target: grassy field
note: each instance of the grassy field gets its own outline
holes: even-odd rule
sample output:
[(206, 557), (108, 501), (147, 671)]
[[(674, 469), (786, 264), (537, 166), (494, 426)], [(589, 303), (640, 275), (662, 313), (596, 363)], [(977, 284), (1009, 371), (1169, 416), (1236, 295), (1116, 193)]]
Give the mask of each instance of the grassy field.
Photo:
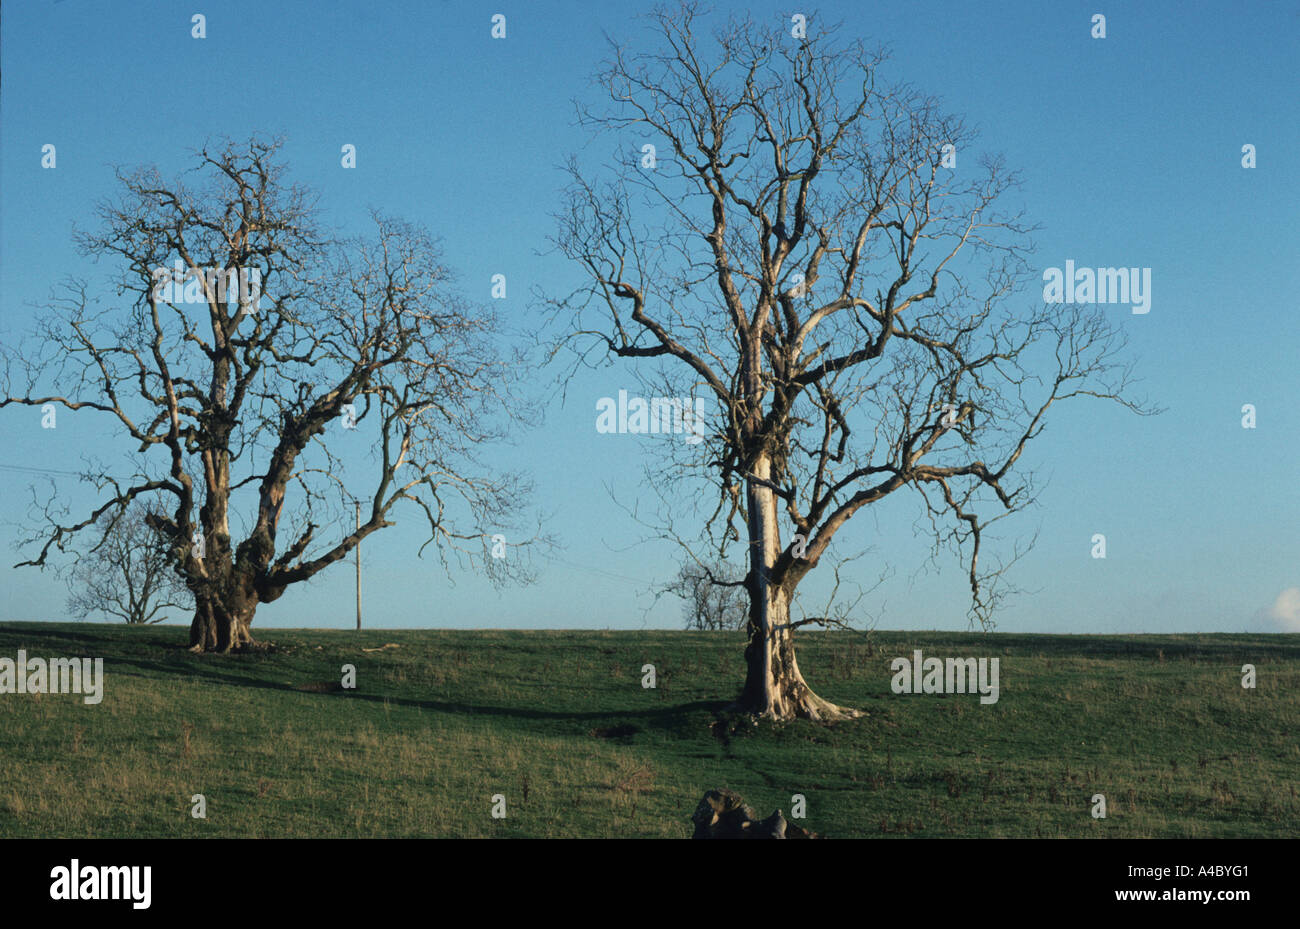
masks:
[[(807, 798), (806, 827), (830, 837), (1092, 836), (1161, 837), (1295, 836), (1300, 823), (1300, 635), (1052, 636), (927, 633), (804, 634), (799, 658), (806, 677), (823, 697), (867, 710), (869, 717), (830, 728), (799, 722), (777, 727), (716, 724), (719, 710), (741, 685), (741, 642), (738, 635), (677, 632), (365, 631), (261, 630), (268, 651), (241, 657), (196, 656), (184, 651), (185, 629), (84, 624), (0, 624), (0, 656), (104, 657), (103, 703), (88, 706), (76, 695), (0, 695), (0, 837), (190, 836), (612, 836), (683, 837), (690, 834), (690, 815), (705, 789), (729, 786), (765, 816), (801, 793)], [(931, 656), (999, 656), (1001, 699), (982, 707), (976, 695), (893, 695), (889, 661), (916, 648)], [(357, 689), (335, 691), (344, 663), (356, 665)], [(1242, 689), (1240, 668), (1247, 662), (1259, 668), (1257, 689)], [(1107, 819), (1089, 815), (1094, 793), (1107, 797)], [(644, 663), (656, 665), (658, 688), (640, 686)], [(193, 794), (206, 796), (207, 819), (190, 817)], [(506, 818), (490, 816), (494, 794), (506, 795)]]

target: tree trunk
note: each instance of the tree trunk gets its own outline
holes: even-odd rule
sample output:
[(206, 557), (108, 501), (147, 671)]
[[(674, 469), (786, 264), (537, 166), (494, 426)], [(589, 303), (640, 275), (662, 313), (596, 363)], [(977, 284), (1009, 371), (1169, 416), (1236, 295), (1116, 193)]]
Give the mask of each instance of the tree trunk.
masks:
[(797, 664), (790, 625), (790, 593), (781, 585), (771, 583), (771, 572), (781, 552), (777, 519), (776, 494), (762, 482), (770, 479), (771, 467), (768, 459), (760, 459), (754, 463), (753, 474), (760, 480), (750, 480), (747, 487), (751, 564), (748, 588), (750, 598), (749, 639), (746, 650), (747, 678), (740, 698), (732, 709), (779, 721), (801, 718), (824, 722), (861, 716), (860, 711), (835, 705), (817, 696), (803, 679)]
[(789, 605), (783, 592), (777, 590), (763, 609), (760, 603), (758, 612), (765, 614), (756, 625), (752, 607), (746, 653), (747, 677), (741, 696), (734, 706), (736, 710), (779, 721), (803, 718), (821, 723), (863, 716), (861, 711), (836, 705), (816, 695), (803, 678), (797, 663), (790, 623)]
[(250, 607), (232, 608), (214, 600), (198, 600), (190, 631), (190, 650), (197, 653), (210, 652), (227, 653), (240, 650), (253, 643), (250, 629), (254, 608)]

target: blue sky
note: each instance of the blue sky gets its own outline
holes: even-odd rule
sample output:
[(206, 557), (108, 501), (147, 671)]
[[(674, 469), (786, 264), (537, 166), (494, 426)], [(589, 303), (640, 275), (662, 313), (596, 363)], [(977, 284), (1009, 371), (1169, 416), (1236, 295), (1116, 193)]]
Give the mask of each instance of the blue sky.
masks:
[[(1000, 631), (1078, 632), (1266, 631), (1290, 614), (1299, 630), (1300, 514), (1300, 263), (1296, 223), (1300, 212), (1300, 3), (870, 3), (716, 6), (776, 19), (801, 11), (893, 47), (889, 76), (910, 81), (980, 128), (982, 148), (1004, 154), (1026, 179), (1017, 199), (1037, 223), (1035, 264), (1151, 267), (1151, 313), (1109, 308), (1130, 338), (1144, 393), (1167, 410), (1153, 419), (1086, 402), (1062, 408), (1026, 458), (1048, 480), (1038, 506), (1001, 527), (1010, 538), (1039, 537), (1012, 577), (1025, 591), (998, 615)], [(597, 159), (610, 149), (573, 125), (573, 98), (593, 99), (589, 77), (604, 55), (603, 34), (644, 43), (643, 3), (107, 3), (7, 2), (0, 41), (5, 80), (0, 95), (0, 337), (9, 343), (31, 327), (54, 282), (71, 273), (102, 282), (109, 269), (88, 264), (72, 247), (71, 224), (93, 225), (90, 203), (114, 192), (112, 166), (152, 163), (172, 174), (207, 137), (283, 133), (293, 178), (318, 190), (326, 220), (353, 231), (373, 206), (434, 229), (467, 297), (487, 302), (493, 273), (507, 274), (509, 296), (497, 306), (518, 334), (535, 332), (541, 317), (531, 292), (563, 293), (578, 280), (560, 256), (546, 253), (570, 152)], [(365, 615), (368, 626), (676, 628), (679, 605), (645, 593), (674, 572), (673, 548), (649, 542), (621, 508), (645, 496), (643, 466), (655, 461), (653, 439), (595, 432), (595, 401), (639, 386), (625, 366), (583, 373), (499, 462), (530, 471), (563, 549), (534, 586), (497, 591), (473, 573), (444, 574), (436, 558), (416, 559), (416, 517), (365, 542)], [(42, 430), (37, 410), (0, 410), (0, 544), (0, 620), (64, 620), (65, 587), (53, 574), (8, 568), (33, 476), (12, 467), (75, 470), (83, 453), (110, 457), (119, 447), (93, 416), (61, 413), (57, 430)], [(899, 495), (854, 520), (845, 547), (872, 547), (865, 583), (889, 563), (894, 577), (862, 606), (882, 628), (966, 629), (963, 566), (950, 558), (919, 572), (929, 544), (913, 538), (914, 502)], [(353, 625), (351, 566), (339, 566), (258, 612), (254, 627)], [(71, 505), (90, 500), (73, 478), (55, 477)], [(507, 39), (490, 38), (491, 14), (507, 15)], [(340, 169), (342, 144), (357, 145), (357, 169)], [(207, 39), (190, 38), (192, 13), (206, 15)], [(57, 145), (57, 169), (40, 168), (43, 144)], [(1107, 38), (1090, 37), (1094, 12), (1107, 16)], [(1106, 534), (1107, 559), (1091, 558), (1091, 537)], [(1244, 403), (1257, 406), (1258, 428), (1241, 428)], [(1243, 169), (1241, 147), (1255, 145), (1259, 166)], [(537, 372), (536, 387), (544, 395), (558, 370)]]

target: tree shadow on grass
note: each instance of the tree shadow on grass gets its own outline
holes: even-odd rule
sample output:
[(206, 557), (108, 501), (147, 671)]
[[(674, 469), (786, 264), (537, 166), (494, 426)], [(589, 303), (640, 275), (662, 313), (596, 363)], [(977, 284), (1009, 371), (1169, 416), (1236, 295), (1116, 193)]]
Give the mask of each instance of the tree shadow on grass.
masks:
[[(0, 649), (13, 648), (24, 648), (32, 655), (37, 655), (32, 645), (23, 643), (25, 639), (39, 640), (39, 654), (49, 653), (44, 644), (51, 641), (78, 646), (84, 650), (89, 650), (90, 646), (99, 646), (100, 656), (106, 657), (123, 649), (145, 647), (164, 649), (173, 648), (172, 636), (163, 634), (155, 627), (132, 627), (125, 624), (86, 624), (86, 631), (55, 628), (45, 628), (40, 624), (0, 624)], [(131, 638), (124, 639), (123, 628)]]
[(574, 723), (576, 730), (585, 735), (593, 728), (608, 728), (624, 731), (631, 727), (639, 731), (655, 730), (668, 731), (680, 729), (699, 714), (714, 714), (730, 703), (730, 699), (702, 700), (651, 708), (576, 711), (556, 710), (534, 707), (506, 706), (428, 699), (424, 700), (356, 690), (327, 690), (310, 684), (289, 684), (223, 670), (211, 664), (192, 662), (169, 664), (135, 656), (113, 657), (114, 664), (129, 666), (150, 675), (178, 676), (219, 686), (263, 689), (327, 700), (363, 701), (379, 705), (396, 706), (458, 716), (482, 716), (519, 720), (520, 728), (535, 729), (528, 724), (543, 720)]

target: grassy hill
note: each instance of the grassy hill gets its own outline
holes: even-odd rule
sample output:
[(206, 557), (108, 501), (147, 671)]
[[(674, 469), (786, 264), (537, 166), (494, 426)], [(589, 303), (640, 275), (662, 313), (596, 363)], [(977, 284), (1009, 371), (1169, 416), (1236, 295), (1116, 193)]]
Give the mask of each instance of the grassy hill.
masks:
[[(104, 701), (88, 706), (76, 695), (0, 695), (0, 836), (687, 836), (691, 811), (706, 788), (731, 787), (764, 815), (805, 794), (808, 828), (832, 837), (1075, 836), (1173, 837), (1294, 836), (1300, 819), (1300, 635), (1065, 636), (899, 633), (802, 635), (800, 660), (806, 679), (827, 699), (868, 710), (870, 717), (828, 728), (801, 722), (778, 727), (717, 724), (718, 711), (739, 689), (743, 674), (739, 635), (677, 632), (261, 630), (268, 651), (242, 657), (194, 656), (183, 649), (183, 629), (82, 624), (0, 624), (0, 656), (104, 657)], [(977, 695), (893, 695), (889, 661), (918, 647), (929, 656), (1000, 657), (1001, 699), (982, 707)], [(356, 690), (336, 690), (344, 663), (356, 665)], [(1257, 689), (1242, 689), (1240, 668), (1248, 662), (1259, 668)], [(191, 796), (206, 795), (207, 820), (190, 817)], [(641, 666), (655, 664), (658, 688), (641, 687)], [(1089, 815), (1095, 792), (1107, 798), (1107, 819)], [(494, 794), (506, 795), (506, 819), (489, 815)]]

